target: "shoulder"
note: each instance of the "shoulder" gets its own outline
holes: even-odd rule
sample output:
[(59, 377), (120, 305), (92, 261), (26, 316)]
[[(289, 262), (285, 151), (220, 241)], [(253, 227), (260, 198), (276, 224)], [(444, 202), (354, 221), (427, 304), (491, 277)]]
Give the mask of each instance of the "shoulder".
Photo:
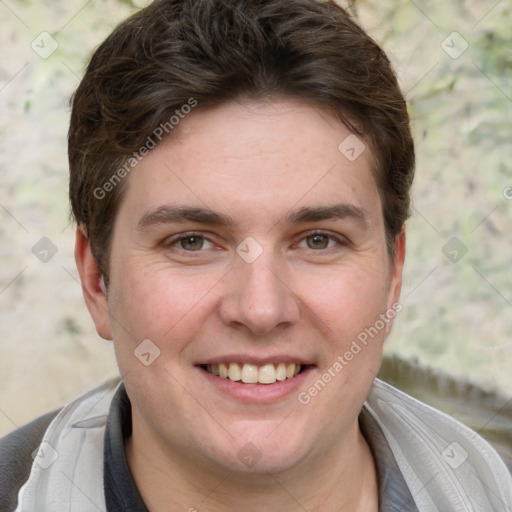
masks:
[(452, 507), (448, 510), (464, 510), (468, 502), (486, 504), (485, 510), (499, 510), (503, 504), (512, 507), (512, 479), (504, 463), (493, 448), (477, 433), (453, 418), (421, 402), (385, 383), (377, 379), (368, 397), (365, 407), (379, 424), (410, 489), (420, 502), (428, 504), (448, 499)]
[(8, 512), (12, 511), (16, 508), (18, 492), (28, 478), (30, 473), (33, 461), (32, 454), (39, 446), (46, 430), (59, 411), (57, 410), (46, 414), (17, 429), (6, 436), (0, 439), (0, 474), (2, 477), (0, 480), (0, 512)]

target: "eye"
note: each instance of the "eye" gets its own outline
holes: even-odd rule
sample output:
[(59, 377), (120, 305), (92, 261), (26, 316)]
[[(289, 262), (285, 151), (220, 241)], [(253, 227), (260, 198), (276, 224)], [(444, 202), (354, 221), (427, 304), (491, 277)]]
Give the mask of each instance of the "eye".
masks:
[(310, 236), (306, 237), (306, 241), (308, 248), (313, 249), (323, 249), (328, 248), (329, 244), (329, 237), (325, 235), (321, 234), (310, 235)]
[(180, 249), (190, 252), (195, 252), (203, 250), (213, 248), (213, 243), (203, 236), (203, 235), (192, 233), (180, 236), (171, 241), (168, 245), (171, 247), (173, 246)]
[(202, 249), (206, 240), (202, 237), (194, 235), (180, 239), (180, 244), (183, 249), (190, 251), (197, 251)]
[(338, 245), (341, 245), (340, 241), (332, 236), (324, 233), (313, 233), (303, 238), (299, 243), (298, 247), (302, 248), (306, 248), (314, 250), (318, 250), (329, 249)]

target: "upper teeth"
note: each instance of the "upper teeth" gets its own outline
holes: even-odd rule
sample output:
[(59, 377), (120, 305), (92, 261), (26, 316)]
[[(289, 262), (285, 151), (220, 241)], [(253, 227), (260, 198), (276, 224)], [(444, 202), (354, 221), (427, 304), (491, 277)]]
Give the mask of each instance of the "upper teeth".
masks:
[(255, 365), (246, 363), (242, 365), (235, 363), (222, 363), (218, 365), (214, 364), (206, 366), (206, 370), (214, 375), (224, 378), (228, 378), (233, 381), (240, 381), (244, 383), (249, 383), (272, 384), (278, 381), (282, 381), (287, 378), (291, 378), (298, 374), (301, 369), (301, 366), (293, 363), (289, 364), (282, 363), (276, 364), (267, 364), (259, 367)]

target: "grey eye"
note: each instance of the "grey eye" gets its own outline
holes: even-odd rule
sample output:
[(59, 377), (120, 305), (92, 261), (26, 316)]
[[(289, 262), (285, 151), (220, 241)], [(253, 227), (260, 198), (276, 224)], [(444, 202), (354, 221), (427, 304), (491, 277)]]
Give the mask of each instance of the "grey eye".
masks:
[(326, 249), (329, 245), (330, 237), (326, 235), (320, 234), (314, 234), (306, 237), (306, 241), (308, 248), (313, 249)]
[(180, 244), (183, 249), (189, 251), (197, 251), (203, 248), (205, 240), (202, 236), (189, 236), (181, 239)]

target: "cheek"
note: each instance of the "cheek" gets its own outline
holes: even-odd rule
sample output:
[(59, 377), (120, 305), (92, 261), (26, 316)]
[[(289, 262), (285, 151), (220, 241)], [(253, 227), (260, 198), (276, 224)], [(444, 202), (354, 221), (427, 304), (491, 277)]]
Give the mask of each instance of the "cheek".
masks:
[(323, 357), (319, 362), (319, 376), (322, 381), (312, 390), (303, 390), (306, 394), (304, 401), (315, 401), (314, 408), (318, 407), (318, 415), (325, 406), (339, 421), (343, 421), (343, 414), (336, 405), (341, 399), (346, 407), (354, 407), (352, 412), (356, 414), (358, 408), (364, 401), (370, 387), (380, 368), (383, 346), (388, 327), (393, 318), (388, 318), (387, 322), (380, 318), (387, 312), (387, 279), (377, 267), (366, 266), (362, 269), (354, 267), (338, 273), (330, 279), (324, 281), (324, 286), (309, 296), (308, 308), (312, 313), (312, 318), (319, 318), (321, 323), (325, 328), (324, 337), (321, 341), (324, 345)]
[(197, 273), (171, 270), (165, 265), (147, 263), (143, 265), (128, 265), (120, 269), (118, 274), (123, 276), (122, 280), (112, 280), (112, 294), (109, 306), (113, 320), (114, 339), (132, 338), (132, 343), (139, 343), (145, 339), (152, 339), (162, 350), (170, 345), (169, 340), (175, 348), (182, 337), (192, 338), (194, 332), (203, 322), (205, 317), (214, 305), (215, 297), (213, 291), (221, 276), (215, 274), (207, 275)]
[(375, 269), (370, 266), (349, 266), (324, 276), (316, 282), (303, 282), (303, 292), (300, 296), (308, 306), (335, 336), (345, 339), (354, 337), (363, 329), (374, 323), (387, 308), (389, 283), (387, 276), (383, 274), (381, 267)]
[[(325, 328), (326, 334), (322, 341), (326, 349), (319, 365), (318, 379), (302, 390), (298, 402), (315, 418), (322, 418), (320, 428), (325, 423), (334, 423), (348, 427), (348, 423), (356, 417), (367, 396), (380, 367), (383, 344), (387, 332), (386, 328), (394, 316), (385, 321), (381, 316), (387, 313), (387, 279), (382, 273), (368, 267), (360, 270), (353, 268), (324, 281), (324, 286), (313, 294), (309, 294), (308, 308), (313, 318), (317, 317)], [(333, 434), (329, 430), (325, 435)]]

